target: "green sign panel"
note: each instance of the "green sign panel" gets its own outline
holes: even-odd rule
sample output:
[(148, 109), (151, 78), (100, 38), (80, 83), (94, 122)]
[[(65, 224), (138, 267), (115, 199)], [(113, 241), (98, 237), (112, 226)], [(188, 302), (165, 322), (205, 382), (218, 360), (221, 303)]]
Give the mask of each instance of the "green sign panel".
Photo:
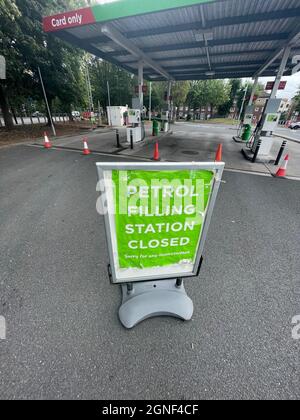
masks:
[(181, 277), (189, 277), (197, 275), (199, 265), (204, 247), (204, 243), (221, 179), (225, 163), (214, 163), (98, 163), (99, 183), (98, 189), (101, 193), (97, 206), (99, 213), (104, 214), (110, 261), (112, 282), (117, 283), (125, 283)]
[(96, 5), (92, 7), (93, 13), (97, 22), (102, 22), (117, 19), (119, 18), (133, 16), (141, 14), (152, 13), (175, 8), (186, 7), (204, 3), (210, 3), (216, 0), (113, 0), (110, 2), (108, 2), (102, 5)]
[(97, 4), (91, 7), (70, 11), (51, 16), (48, 16), (43, 19), (43, 23), (44, 31), (49, 32), (53, 32), (80, 26), (91, 25), (97, 22), (106, 22), (122, 18), (163, 11), (183, 7), (187, 7), (204, 3), (209, 3), (216, 0), (109, 0), (104, 2), (101, 4)]
[(116, 189), (115, 200), (115, 220), (119, 265), (120, 269), (133, 268), (143, 269), (168, 266), (176, 264), (195, 262), (206, 209), (212, 189), (214, 173), (209, 171), (113, 171), (112, 178)]
[(276, 113), (272, 114), (268, 114), (267, 117), (267, 122), (271, 123), (275, 122), (276, 123), (278, 118), (278, 114)]

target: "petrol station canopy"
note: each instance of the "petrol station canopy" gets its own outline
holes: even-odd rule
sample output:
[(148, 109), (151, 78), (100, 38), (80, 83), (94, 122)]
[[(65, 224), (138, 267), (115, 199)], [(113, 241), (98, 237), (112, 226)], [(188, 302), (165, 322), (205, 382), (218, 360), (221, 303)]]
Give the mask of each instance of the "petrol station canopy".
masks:
[(138, 0), (100, 0), (97, 5), (44, 18), (44, 31), (53, 33), (61, 39), (98, 57), (114, 64), (134, 74), (138, 73), (139, 62), (143, 62), (145, 79), (152, 81), (166, 80), (193, 80), (276, 76), (284, 50), (288, 46), (292, 47), (284, 75), (289, 76), (293, 67), (292, 58), (300, 53), (300, 0)]

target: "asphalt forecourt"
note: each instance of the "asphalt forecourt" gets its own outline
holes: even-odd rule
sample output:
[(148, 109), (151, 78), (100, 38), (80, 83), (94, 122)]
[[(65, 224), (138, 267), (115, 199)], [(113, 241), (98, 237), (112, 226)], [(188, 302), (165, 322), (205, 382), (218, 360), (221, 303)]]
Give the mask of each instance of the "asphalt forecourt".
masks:
[[(242, 155), (241, 150), (243, 145), (235, 143), (232, 138), (238, 128), (224, 125), (188, 123), (178, 123), (171, 126), (171, 132), (166, 135), (162, 134), (158, 137), (152, 137), (150, 128), (146, 128), (147, 136), (146, 141), (134, 145), (132, 150), (126, 140), (126, 134), (124, 129), (119, 129), (120, 141), (120, 148), (117, 144), (116, 130), (98, 130), (82, 135), (62, 138), (54, 140), (50, 139), (54, 147), (79, 151), (81, 153), (83, 149), (83, 140), (86, 139), (91, 152), (115, 156), (123, 156), (143, 160), (152, 160), (156, 156), (163, 161), (205, 161), (214, 161), (219, 144), (222, 144), (223, 150), (222, 157), (226, 163), (226, 169), (258, 173), (269, 175), (276, 174), (280, 165), (257, 163), (248, 162)], [(292, 179), (300, 179), (300, 143), (288, 140), (284, 155), (289, 154), (289, 160), (286, 175)], [(284, 139), (276, 137), (271, 154), (275, 161)], [(297, 133), (291, 133), (289, 129), (278, 129), (280, 135), (297, 137)], [(37, 144), (43, 147), (45, 139), (41, 139)], [(158, 151), (154, 150), (158, 144)]]
[[(250, 399), (299, 399), (299, 342), (294, 318), (300, 314), (299, 299), (300, 265), (298, 255), (299, 242), (300, 184), (290, 180), (225, 171), (208, 233), (200, 276), (185, 280), (185, 289), (194, 302), (194, 313), (190, 323), (169, 317), (150, 318), (129, 331), (120, 324), (118, 312), (121, 302), (120, 286), (109, 283), (107, 268), (109, 260), (103, 218), (95, 209), (98, 201), (96, 164), (134, 161), (119, 156), (89, 155), (60, 150), (46, 150), (37, 147), (18, 146), (2, 150), (0, 158), (1, 218), (1, 295), (0, 317), (6, 321), (5, 339), (0, 340), (0, 393), (2, 398), (41, 399), (215, 399), (219, 398)], [(155, 227), (166, 234), (167, 226)]]
[[(160, 159), (164, 161), (214, 161), (218, 145), (222, 143), (223, 149), (223, 159), (226, 163), (226, 168), (228, 169), (267, 174), (275, 174), (279, 168), (273, 164), (253, 163), (244, 159), (241, 153), (241, 149), (246, 145), (235, 143), (232, 138), (237, 132), (237, 127), (222, 125), (207, 124), (203, 123), (199, 124), (190, 122), (192, 123), (178, 123), (172, 126), (172, 132), (166, 137), (159, 141), (159, 151)], [(293, 141), (288, 141), (284, 154), (289, 154), (289, 162), (287, 172), (287, 176), (296, 178), (300, 178), (300, 144)], [(139, 146), (133, 151), (126, 149), (120, 153), (123, 155), (142, 157), (149, 159), (153, 158), (154, 154), (154, 144), (150, 142)], [(275, 161), (283, 141), (281, 138), (276, 138), (271, 152), (271, 156)], [(281, 134), (290, 134), (288, 130), (280, 130)]]

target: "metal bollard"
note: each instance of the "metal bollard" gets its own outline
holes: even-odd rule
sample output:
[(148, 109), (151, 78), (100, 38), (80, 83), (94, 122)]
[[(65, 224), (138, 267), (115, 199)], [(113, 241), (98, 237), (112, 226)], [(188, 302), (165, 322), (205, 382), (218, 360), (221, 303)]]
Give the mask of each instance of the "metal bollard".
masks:
[(262, 140), (259, 140), (257, 144), (257, 145), (252, 161), (252, 163), (255, 163), (260, 149), (262, 142)]
[(134, 287), (132, 283), (128, 283), (127, 286), (127, 294), (129, 295), (133, 293), (134, 291)]
[(287, 141), (283, 141), (283, 142), (279, 151), (278, 155), (274, 164), (276, 166), (278, 165), (281, 159), (284, 152), (285, 148), (287, 144)]
[(176, 278), (176, 288), (181, 288), (183, 284), (183, 282), (182, 278), (178, 278), (177, 280)]
[(130, 138), (131, 150), (135, 149), (134, 148), (133, 143), (133, 132), (134, 131), (130, 130)]
[(120, 148), (120, 138), (119, 131), (117, 128), (116, 133), (117, 147), (118, 148)]

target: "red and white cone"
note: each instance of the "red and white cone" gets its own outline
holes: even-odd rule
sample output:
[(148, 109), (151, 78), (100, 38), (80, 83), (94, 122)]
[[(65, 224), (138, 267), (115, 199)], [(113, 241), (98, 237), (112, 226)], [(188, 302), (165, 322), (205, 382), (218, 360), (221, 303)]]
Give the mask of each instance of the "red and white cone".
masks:
[(84, 147), (83, 154), (86, 155), (90, 155), (91, 153), (91, 151), (89, 149), (87, 139), (86, 137), (83, 141), (84, 141)]
[(283, 165), (280, 167), (275, 176), (278, 177), (284, 177), (286, 176), (287, 168), (289, 160), (289, 155), (285, 155), (287, 156), (285, 157)]
[(52, 148), (52, 145), (50, 141), (46, 132), (44, 134), (44, 148), (48, 149)]

